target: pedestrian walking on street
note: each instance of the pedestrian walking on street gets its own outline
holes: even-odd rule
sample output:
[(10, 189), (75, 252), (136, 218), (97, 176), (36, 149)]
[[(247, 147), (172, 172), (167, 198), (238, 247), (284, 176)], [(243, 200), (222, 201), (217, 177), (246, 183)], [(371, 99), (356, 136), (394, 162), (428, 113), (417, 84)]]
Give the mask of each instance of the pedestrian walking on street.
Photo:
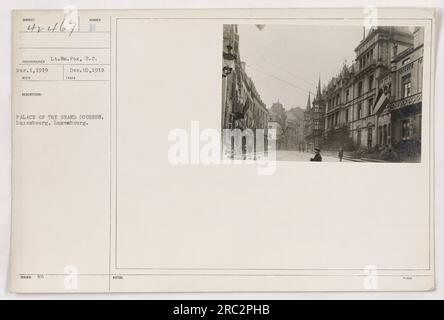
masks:
[(320, 153), (321, 150), (318, 148), (313, 149), (315, 150), (315, 156), (309, 160), (311, 161), (315, 161), (320, 162), (322, 161), (322, 157)]
[(338, 152), (338, 156), (341, 163), (342, 162), (343, 156), (343, 152), (344, 154), (343, 148), (341, 147)]

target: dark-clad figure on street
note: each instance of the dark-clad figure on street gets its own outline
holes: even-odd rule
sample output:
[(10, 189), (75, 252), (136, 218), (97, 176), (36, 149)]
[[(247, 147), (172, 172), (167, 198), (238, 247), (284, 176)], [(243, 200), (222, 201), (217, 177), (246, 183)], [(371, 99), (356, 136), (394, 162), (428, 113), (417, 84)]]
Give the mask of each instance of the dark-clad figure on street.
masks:
[(318, 162), (322, 161), (322, 157), (320, 153), (320, 149), (318, 148), (313, 149), (315, 150), (315, 156), (309, 160), (312, 161), (320, 161)]
[(344, 152), (342, 147), (341, 147), (338, 152), (338, 156), (341, 163), (342, 161)]

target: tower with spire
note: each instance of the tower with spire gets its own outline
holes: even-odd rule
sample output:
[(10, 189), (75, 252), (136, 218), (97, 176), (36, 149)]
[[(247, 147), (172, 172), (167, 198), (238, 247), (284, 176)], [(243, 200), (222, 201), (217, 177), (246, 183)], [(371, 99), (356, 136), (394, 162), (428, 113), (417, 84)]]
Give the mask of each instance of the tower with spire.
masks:
[(315, 97), (313, 103), (320, 102), (322, 102), (323, 98), (322, 95), (321, 86), (320, 75), (319, 78), (317, 88), (317, 92)]
[(311, 100), (310, 93), (309, 91), (308, 99), (306, 107), (306, 109), (308, 112), (311, 108)]
[(323, 140), (324, 132), (324, 119), (323, 114), (325, 110), (325, 100), (323, 97), (321, 86), (320, 77), (319, 78), (316, 93), (313, 99), (313, 102), (311, 102), (311, 96), (309, 92), (309, 94), (306, 109), (304, 113), (304, 134), (306, 145), (306, 150), (312, 150), (315, 148), (321, 148)]

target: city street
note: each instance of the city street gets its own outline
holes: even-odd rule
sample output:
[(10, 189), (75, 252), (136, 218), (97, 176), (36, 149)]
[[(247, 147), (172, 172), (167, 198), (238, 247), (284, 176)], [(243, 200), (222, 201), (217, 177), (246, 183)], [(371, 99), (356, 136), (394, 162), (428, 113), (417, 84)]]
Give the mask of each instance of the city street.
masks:
[[(310, 160), (314, 155), (314, 153), (303, 152), (299, 151), (283, 150), (277, 150), (276, 159), (279, 161), (310, 161)], [(321, 153), (323, 162), (339, 162), (339, 158), (337, 157), (322, 154), (322, 151)], [(343, 161), (348, 161), (344, 159), (343, 159)]]

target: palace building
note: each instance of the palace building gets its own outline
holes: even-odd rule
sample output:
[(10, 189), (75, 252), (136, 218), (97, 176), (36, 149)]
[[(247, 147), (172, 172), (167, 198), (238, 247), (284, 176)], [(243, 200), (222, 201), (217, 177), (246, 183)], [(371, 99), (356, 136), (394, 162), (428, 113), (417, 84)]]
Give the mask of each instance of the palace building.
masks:
[[(330, 80), (321, 92), (318, 84), (318, 93), (311, 106), (308, 102), (305, 119), (305, 137), (306, 143), (312, 146), (322, 146), (328, 149), (334, 149), (352, 144), (354, 149), (362, 149), (370, 152), (384, 148), (403, 148), (407, 145), (411, 150), (420, 146), (421, 134), (422, 68), (423, 45), (424, 41), (423, 28), (415, 28), (413, 31), (407, 27), (373, 27), (355, 49), (356, 59), (350, 66), (344, 65), (338, 75)], [(322, 120), (316, 117), (315, 107), (322, 115)]]

